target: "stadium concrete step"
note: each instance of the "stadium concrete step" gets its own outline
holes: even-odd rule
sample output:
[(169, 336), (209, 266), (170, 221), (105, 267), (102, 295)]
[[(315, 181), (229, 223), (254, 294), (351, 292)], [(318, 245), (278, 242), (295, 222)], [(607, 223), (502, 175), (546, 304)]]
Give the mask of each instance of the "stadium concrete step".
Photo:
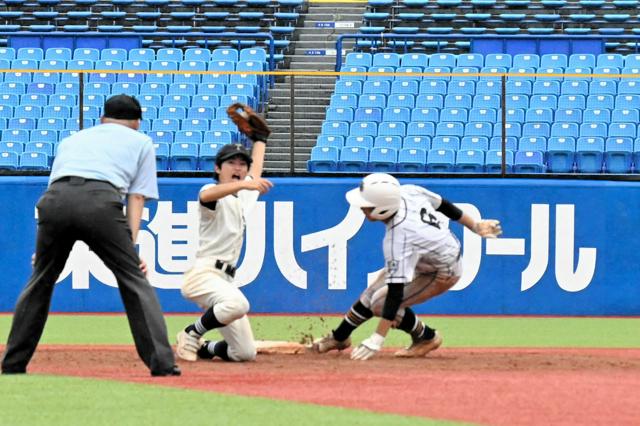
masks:
[[(328, 93), (333, 92), (334, 88), (333, 86), (329, 88), (316, 88), (307, 86), (309, 87), (294, 87), (294, 90), (296, 98), (301, 97), (325, 97)], [(292, 93), (289, 87), (284, 87), (282, 88), (278, 88), (272, 89), (272, 93), (273, 97), (281, 97), (288, 96)]]
[[(325, 116), (324, 107), (323, 110), (319, 112), (317, 111), (308, 112), (304, 112), (296, 110), (294, 116), (295, 120), (324, 120)], [(289, 120), (291, 115), (288, 111), (270, 111), (268, 114), (270, 118), (274, 119), (278, 119)]]

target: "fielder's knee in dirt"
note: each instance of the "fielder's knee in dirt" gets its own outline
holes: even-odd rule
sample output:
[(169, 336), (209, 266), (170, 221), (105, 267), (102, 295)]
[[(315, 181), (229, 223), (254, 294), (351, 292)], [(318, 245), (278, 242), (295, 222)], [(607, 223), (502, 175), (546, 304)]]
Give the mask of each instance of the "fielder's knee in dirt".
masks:
[(231, 360), (238, 362), (242, 362), (255, 361), (257, 354), (256, 348), (254, 344), (246, 344), (240, 347), (233, 347), (229, 346), (228, 351), (228, 355)]

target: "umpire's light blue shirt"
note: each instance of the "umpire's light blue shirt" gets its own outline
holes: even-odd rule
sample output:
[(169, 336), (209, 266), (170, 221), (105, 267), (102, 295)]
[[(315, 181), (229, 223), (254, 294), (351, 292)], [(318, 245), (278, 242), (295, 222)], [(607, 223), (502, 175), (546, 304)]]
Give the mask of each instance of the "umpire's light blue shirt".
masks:
[(60, 142), (50, 175), (49, 184), (65, 176), (76, 176), (109, 182), (119, 189), (122, 194), (139, 194), (147, 198), (158, 199), (158, 193), (155, 151), (151, 138), (139, 132), (119, 124), (109, 123), (99, 125), (83, 130), (64, 139)]

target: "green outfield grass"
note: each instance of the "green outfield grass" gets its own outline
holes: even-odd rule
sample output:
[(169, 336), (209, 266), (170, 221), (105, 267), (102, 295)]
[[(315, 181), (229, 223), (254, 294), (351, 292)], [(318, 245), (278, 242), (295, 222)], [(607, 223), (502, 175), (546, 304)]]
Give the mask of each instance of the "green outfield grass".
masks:
[[(4, 396), (0, 400), (0, 424), (131, 425), (151, 424), (166, 425), (226, 424), (241, 425), (279, 425), (284, 424), (309, 425), (461, 425), (457, 423), (403, 416), (388, 415), (357, 410), (327, 407), (258, 398), (242, 397), (162, 387), (73, 378), (28, 375), (24, 376), (0, 376), (0, 386)], [(640, 319), (606, 318), (462, 317), (423, 317), (429, 324), (442, 332), (447, 347), (568, 347), (623, 348), (640, 347)], [(126, 319), (123, 315), (51, 315), (41, 342), (45, 344), (133, 344)], [(299, 341), (323, 335), (339, 323), (340, 316), (254, 316), (251, 321), (257, 339)], [(196, 314), (166, 316), (170, 339), (182, 328), (197, 318)], [(386, 346), (401, 346), (407, 343), (407, 336), (395, 330), (387, 339)], [(0, 315), (0, 343), (6, 342), (11, 319), (10, 315)], [(354, 333), (355, 342), (368, 337), (377, 321), (370, 321)]]
[[(574, 318), (502, 317), (422, 317), (427, 323), (441, 331), (447, 347), (578, 347), (613, 348), (640, 347), (640, 318)], [(55, 344), (133, 344), (126, 318), (122, 315), (51, 315), (49, 319), (41, 342)], [(251, 321), (256, 338), (263, 340), (281, 340), (300, 341), (325, 334), (340, 322), (340, 316), (265, 316), (253, 315)], [(194, 315), (166, 315), (170, 337), (198, 317)], [(384, 346), (402, 346), (407, 344), (407, 335), (393, 330)], [(371, 320), (354, 333), (354, 341), (366, 338), (374, 329), (377, 321)], [(0, 315), (0, 342), (6, 341), (11, 319), (10, 315)]]
[(25, 376), (1, 376), (0, 381), (4, 396), (0, 399), (0, 425), (105, 425), (109, 426), (174, 425), (182, 426), (189, 425), (344, 425), (463, 425), (457, 423), (339, 408), (258, 398), (234, 396), (163, 387), (74, 378), (29, 375)]

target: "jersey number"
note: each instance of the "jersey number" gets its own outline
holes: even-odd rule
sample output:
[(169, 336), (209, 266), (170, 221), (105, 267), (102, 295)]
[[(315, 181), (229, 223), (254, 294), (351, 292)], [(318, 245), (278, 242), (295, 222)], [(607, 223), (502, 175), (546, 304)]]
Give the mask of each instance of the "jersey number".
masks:
[(427, 212), (426, 208), (422, 208), (420, 212), (421, 220), (423, 222), (438, 229), (440, 229), (440, 223), (435, 215), (432, 214)]

